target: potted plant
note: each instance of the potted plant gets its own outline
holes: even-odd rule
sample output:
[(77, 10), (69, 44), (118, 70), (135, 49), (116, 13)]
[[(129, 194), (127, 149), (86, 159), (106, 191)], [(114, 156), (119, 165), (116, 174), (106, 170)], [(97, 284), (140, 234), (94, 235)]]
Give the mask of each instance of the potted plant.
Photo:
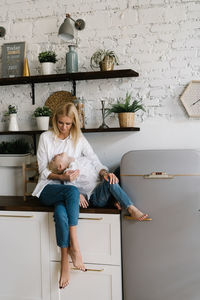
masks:
[(113, 70), (114, 66), (114, 64), (118, 65), (119, 64), (117, 55), (116, 55), (114, 51), (110, 50), (99, 49), (93, 54), (90, 60), (90, 65), (93, 70), (100, 67), (101, 72), (102, 71), (106, 71)]
[(0, 143), (0, 166), (10, 166), (8, 167), (15, 166), (22, 166), (22, 163), (30, 163), (31, 159), (31, 149), (29, 143), (23, 139), (17, 139), (19, 140), (11, 141), (4, 141)]
[(44, 75), (48, 75), (53, 73), (54, 64), (55, 64), (57, 60), (56, 57), (56, 53), (53, 51), (47, 51), (39, 53), (38, 57), (40, 64), (41, 62), (42, 70), (42, 74)]
[(134, 115), (138, 110), (142, 110), (145, 111), (145, 110), (140, 100), (134, 100), (131, 104), (131, 92), (130, 94), (127, 92), (124, 100), (123, 101), (117, 100), (117, 103), (113, 104), (112, 104), (111, 108), (106, 108), (106, 116), (107, 116), (112, 113), (117, 113), (118, 115), (120, 127), (134, 127)]
[(8, 110), (5, 114), (5, 116), (9, 116), (9, 122), (8, 131), (19, 131), (19, 129), (17, 121), (17, 109), (15, 105), (10, 105), (8, 106)]
[(38, 130), (48, 130), (49, 126), (49, 119), (51, 115), (51, 111), (49, 107), (48, 106), (45, 106), (41, 107), (37, 107), (34, 112), (33, 114), (36, 118), (36, 119)]

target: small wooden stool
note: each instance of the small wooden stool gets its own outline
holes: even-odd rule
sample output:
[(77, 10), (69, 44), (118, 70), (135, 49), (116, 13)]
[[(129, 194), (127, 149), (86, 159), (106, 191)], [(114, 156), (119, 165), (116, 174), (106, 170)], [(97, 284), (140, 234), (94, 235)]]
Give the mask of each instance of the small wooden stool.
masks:
[[(24, 201), (26, 201), (28, 196), (31, 196), (31, 193), (28, 193), (28, 191), (27, 187), (29, 183), (37, 183), (39, 175), (38, 168), (38, 166), (37, 161), (35, 162), (30, 163), (32, 164), (27, 164), (23, 163), (22, 165), (22, 169), (23, 185), (23, 189), (24, 197), (23, 195)], [(33, 175), (28, 177), (27, 171), (35, 171), (35, 175), (34, 173)]]

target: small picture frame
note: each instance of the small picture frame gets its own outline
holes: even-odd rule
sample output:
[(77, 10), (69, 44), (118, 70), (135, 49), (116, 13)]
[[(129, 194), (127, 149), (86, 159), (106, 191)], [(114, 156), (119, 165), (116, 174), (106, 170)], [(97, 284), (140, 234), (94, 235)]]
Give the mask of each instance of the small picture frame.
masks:
[(18, 77), (23, 76), (24, 60), (25, 56), (25, 42), (17, 42), (15, 43), (6, 43), (2, 45), (2, 76), (3, 78), (7, 78)]

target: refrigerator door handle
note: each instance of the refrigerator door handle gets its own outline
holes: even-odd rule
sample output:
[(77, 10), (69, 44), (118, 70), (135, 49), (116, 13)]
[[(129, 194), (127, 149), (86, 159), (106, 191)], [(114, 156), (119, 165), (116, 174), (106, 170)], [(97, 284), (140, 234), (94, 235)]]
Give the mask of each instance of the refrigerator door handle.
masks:
[(170, 175), (165, 172), (152, 172), (152, 173), (144, 175), (144, 179), (173, 179), (174, 177), (174, 175)]
[[(128, 215), (124, 215), (124, 219), (128, 220), (132, 220), (139, 221), (137, 219)], [(152, 221), (152, 218), (145, 218), (145, 219), (140, 222), (147, 221)]]

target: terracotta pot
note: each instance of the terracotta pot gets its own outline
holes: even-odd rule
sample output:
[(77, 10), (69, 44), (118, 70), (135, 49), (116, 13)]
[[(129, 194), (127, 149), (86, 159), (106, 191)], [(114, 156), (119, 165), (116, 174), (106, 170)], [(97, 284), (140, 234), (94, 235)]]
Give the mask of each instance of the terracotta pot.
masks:
[(126, 112), (128, 113), (118, 113), (118, 115), (120, 127), (134, 127), (134, 118), (135, 114), (131, 112)]

